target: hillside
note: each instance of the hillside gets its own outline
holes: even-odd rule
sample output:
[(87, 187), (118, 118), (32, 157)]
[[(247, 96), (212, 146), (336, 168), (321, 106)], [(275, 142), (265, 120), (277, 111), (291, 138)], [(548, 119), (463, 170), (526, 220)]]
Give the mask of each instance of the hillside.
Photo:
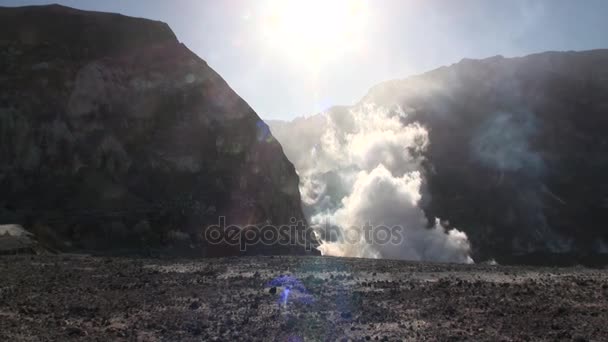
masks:
[[(456, 227), (466, 233), (471, 244), (474, 260), (495, 258), (503, 262), (586, 262), (607, 253), (608, 230), (603, 224), (608, 218), (608, 141), (605, 133), (608, 129), (608, 49), (579, 52), (549, 52), (518, 58), (493, 57), (481, 60), (465, 59), (455, 64), (401, 80), (393, 80), (373, 87), (360, 103), (349, 109), (356, 112), (370, 102), (381, 108), (401, 108), (403, 114), (400, 118), (402, 128), (417, 122), (425, 129), (426, 138), (421, 157), (414, 167), (424, 174), (420, 205), (431, 223), (438, 216), (445, 227)], [(353, 114), (341, 114), (331, 111), (308, 118), (308, 122), (319, 122), (315, 129), (320, 138), (329, 128), (343, 130), (345, 139), (361, 130), (370, 129), (364, 124), (353, 131), (347, 119)], [(302, 175), (308, 167), (302, 160), (312, 159), (293, 152), (290, 141), (281, 138), (301, 129), (298, 120), (280, 125), (271, 124), (271, 128)], [(303, 139), (297, 142), (298, 149), (310, 151), (317, 142)], [(410, 146), (400, 146), (406, 155)]]
[[(0, 9), (0, 205), (0, 224), (19, 224), (36, 234), (41, 241), (59, 250), (128, 251), (148, 252), (161, 249), (180, 254), (207, 255), (240, 255), (239, 246), (210, 245), (204, 236), (205, 229), (225, 216), (227, 224), (287, 224), (292, 219), (303, 220), (298, 189), (298, 176), (264, 123), (245, 101), (239, 97), (217, 73), (179, 41), (166, 23), (114, 14), (82, 11), (55, 5)], [(304, 253), (300, 246), (251, 246), (251, 254)]]

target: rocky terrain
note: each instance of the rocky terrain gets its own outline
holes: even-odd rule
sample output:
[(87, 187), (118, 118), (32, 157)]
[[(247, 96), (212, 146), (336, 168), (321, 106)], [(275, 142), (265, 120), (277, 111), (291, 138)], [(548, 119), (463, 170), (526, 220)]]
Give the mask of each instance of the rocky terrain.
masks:
[[(59, 250), (146, 251), (159, 248), (197, 256), (239, 254), (238, 250), (228, 246), (207, 245), (203, 235), (206, 226), (218, 223), (218, 217), (225, 216), (227, 224), (287, 224), (291, 218), (303, 220), (298, 189), (298, 176), (262, 120), (206, 63), (178, 41), (171, 29), (164, 23), (107, 13), (87, 12), (55, 5), (0, 9), (0, 194), (0, 224), (20, 224), (46, 245)], [(272, 247), (248, 251), (255, 254), (302, 253), (300, 247)]]
[(49, 257), (23, 256), (3, 256), (0, 262), (0, 341), (97, 340), (127, 341), (400, 341), (438, 340), (443, 341), (551, 341), (562, 340), (585, 341), (605, 341), (608, 337), (608, 275), (604, 269), (507, 267), (503, 266), (407, 263), (401, 261), (315, 257), (255, 257), (184, 260), (103, 258), (64, 255)]
[[(419, 168), (424, 179), (421, 205), (431, 224), (437, 216), (449, 227), (456, 227), (466, 233), (471, 244), (473, 260), (495, 258), (502, 263), (518, 262), (543, 263), (606, 263), (608, 230), (604, 224), (608, 218), (608, 141), (605, 134), (608, 129), (608, 49), (578, 52), (549, 52), (518, 58), (505, 58), (498, 56), (481, 60), (465, 59), (455, 64), (401, 80), (389, 81), (373, 87), (360, 103), (351, 107), (335, 107), (322, 114), (287, 122), (270, 122), (271, 129), (299, 171), (310, 162), (312, 149), (319, 155), (318, 143), (327, 128), (338, 126), (349, 132), (350, 111), (368, 103), (387, 108), (400, 107), (405, 114), (402, 124), (419, 123), (428, 133), (428, 144), (422, 154), (424, 159)], [(303, 136), (302, 128), (312, 133)]]

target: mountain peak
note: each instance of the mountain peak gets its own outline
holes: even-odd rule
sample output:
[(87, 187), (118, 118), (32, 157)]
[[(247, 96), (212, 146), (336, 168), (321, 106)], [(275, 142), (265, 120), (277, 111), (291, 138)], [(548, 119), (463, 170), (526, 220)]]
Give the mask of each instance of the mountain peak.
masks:
[(100, 56), (122, 51), (136, 49), (144, 46), (178, 42), (177, 37), (166, 23), (145, 19), (125, 16), (118, 14), (80, 10), (56, 4), (51, 5), (16, 7), (0, 7), (0, 42), (9, 42), (22, 44), (26, 46), (65, 46), (78, 47), (91, 56)]

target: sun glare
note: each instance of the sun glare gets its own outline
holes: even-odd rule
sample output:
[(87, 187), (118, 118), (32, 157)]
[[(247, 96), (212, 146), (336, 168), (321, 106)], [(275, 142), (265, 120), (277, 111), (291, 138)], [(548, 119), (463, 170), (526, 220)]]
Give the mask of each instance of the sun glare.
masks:
[(315, 67), (361, 48), (363, 42), (369, 14), (367, 1), (363, 0), (292, 0), (284, 1), (276, 0), (268, 3), (264, 11), (262, 27), (264, 36), (270, 48), (286, 55), (296, 61)]

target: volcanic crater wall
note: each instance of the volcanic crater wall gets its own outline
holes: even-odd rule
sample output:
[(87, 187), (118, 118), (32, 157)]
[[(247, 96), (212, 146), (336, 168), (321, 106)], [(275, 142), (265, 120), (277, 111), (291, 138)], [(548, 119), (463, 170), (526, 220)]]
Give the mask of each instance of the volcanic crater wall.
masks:
[[(81, 11), (54, 5), (36, 7), (0, 8), (0, 195), (0, 223), (22, 224), (55, 248), (97, 250), (168, 248), (181, 253), (189, 251), (197, 255), (224, 255), (240, 253), (237, 246), (209, 245), (203, 238), (204, 227), (218, 223), (218, 216), (225, 216), (228, 224), (288, 224), (291, 218), (303, 220), (296, 172), (260, 117), (207, 64), (179, 42), (168, 26), (164, 23), (112, 14)], [(251, 246), (247, 254), (305, 253), (301, 246)]]
[[(427, 133), (428, 143), (423, 151), (417, 168), (422, 174), (421, 199), (419, 203), (431, 225), (438, 216), (446, 228), (456, 227), (466, 233), (471, 245), (472, 256), (477, 261), (495, 258), (501, 262), (550, 262), (563, 258), (573, 262), (608, 253), (608, 157), (608, 49), (578, 52), (549, 52), (518, 58), (505, 58), (498, 56), (481, 60), (465, 59), (458, 63), (405, 79), (386, 82), (375, 86), (356, 106), (333, 108), (322, 114), (289, 122), (271, 122), (271, 128), (283, 145), (288, 156), (299, 169), (317, 169), (323, 155), (319, 145), (325, 133), (338, 129), (345, 132), (348, 139), (371, 128), (379, 115), (374, 115), (355, 132), (349, 124), (361, 109), (370, 104), (387, 109), (400, 109), (402, 130), (413, 124), (420, 124)], [(393, 156), (385, 164), (395, 159), (395, 146), (376, 152), (377, 157), (386, 154)], [(331, 191), (331, 182), (324, 182), (330, 198), (345, 196), (341, 193)], [(409, 156), (408, 145), (401, 144), (399, 156)], [(398, 134), (399, 130), (385, 131), (382, 137)], [(313, 133), (305, 134), (298, 133), (302, 127)], [(355, 159), (344, 163), (356, 163)]]

